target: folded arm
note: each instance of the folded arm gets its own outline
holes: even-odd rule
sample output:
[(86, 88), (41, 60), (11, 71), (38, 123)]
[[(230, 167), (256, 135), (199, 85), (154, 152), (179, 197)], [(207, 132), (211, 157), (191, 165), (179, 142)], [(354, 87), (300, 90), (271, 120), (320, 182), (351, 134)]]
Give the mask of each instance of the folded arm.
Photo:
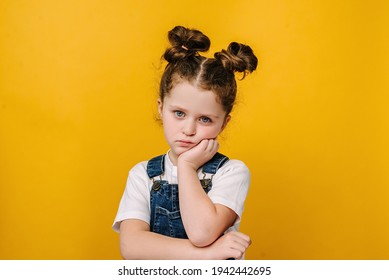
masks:
[(216, 259), (241, 258), (247, 248), (251, 243), (250, 238), (245, 234), (238, 232), (231, 232), (216, 240), (212, 245), (202, 248), (196, 247), (187, 239), (183, 239), (173, 238), (151, 232), (148, 224), (142, 220), (132, 219), (121, 221), (120, 228), (120, 247), (121, 253), (124, 259)]

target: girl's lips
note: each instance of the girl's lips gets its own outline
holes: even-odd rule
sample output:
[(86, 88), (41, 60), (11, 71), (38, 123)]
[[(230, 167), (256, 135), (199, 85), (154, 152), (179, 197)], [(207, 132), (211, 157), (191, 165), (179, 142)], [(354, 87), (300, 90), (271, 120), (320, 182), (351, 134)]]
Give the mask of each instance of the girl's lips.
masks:
[(179, 140), (177, 141), (176, 141), (180, 146), (184, 146), (185, 147), (190, 146), (194, 144), (193, 142), (183, 140)]

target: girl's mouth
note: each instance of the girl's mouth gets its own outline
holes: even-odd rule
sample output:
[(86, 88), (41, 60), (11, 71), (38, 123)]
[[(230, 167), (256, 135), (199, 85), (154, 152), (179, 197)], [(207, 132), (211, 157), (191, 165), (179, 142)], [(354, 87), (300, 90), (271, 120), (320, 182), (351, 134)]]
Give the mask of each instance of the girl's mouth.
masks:
[(193, 145), (194, 143), (190, 141), (181, 140), (177, 140), (179, 141), (175, 141), (177, 142), (179, 146), (186, 147)]

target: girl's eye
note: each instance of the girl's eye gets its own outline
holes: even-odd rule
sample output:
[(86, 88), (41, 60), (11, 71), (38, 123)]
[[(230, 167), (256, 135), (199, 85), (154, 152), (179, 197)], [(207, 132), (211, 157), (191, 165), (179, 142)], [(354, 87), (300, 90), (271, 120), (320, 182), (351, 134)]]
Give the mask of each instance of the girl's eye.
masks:
[(185, 114), (181, 111), (174, 111), (174, 114), (178, 117), (183, 117), (184, 115)]
[(204, 123), (209, 123), (213, 121), (208, 117), (202, 117), (201, 116), (200, 121)]

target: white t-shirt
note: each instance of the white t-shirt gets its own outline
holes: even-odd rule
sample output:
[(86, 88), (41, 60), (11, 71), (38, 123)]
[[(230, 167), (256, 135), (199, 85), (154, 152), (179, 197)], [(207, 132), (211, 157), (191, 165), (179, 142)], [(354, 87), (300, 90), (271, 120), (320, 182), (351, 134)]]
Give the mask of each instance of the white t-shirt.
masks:
[[(208, 193), (209, 198), (215, 203), (223, 205), (233, 210), (238, 216), (233, 226), (229, 228), (226, 232), (233, 230), (238, 231), (245, 201), (248, 192), (250, 181), (250, 173), (247, 167), (242, 161), (236, 160), (228, 160), (223, 166), (219, 168), (217, 172), (212, 179), (212, 188)], [(137, 164), (130, 170), (123, 196), (122, 196), (117, 214), (112, 227), (115, 231), (119, 232), (120, 222), (127, 219), (138, 219), (150, 224), (150, 193), (152, 185), (152, 181), (148, 176), (146, 171), (147, 167), (147, 160)], [(165, 171), (161, 179), (168, 181), (171, 184), (178, 184), (177, 173), (177, 167), (173, 165), (167, 153), (165, 157)], [(198, 172), (200, 180), (204, 176), (200, 169)], [(206, 179), (212, 177), (208, 173)]]

